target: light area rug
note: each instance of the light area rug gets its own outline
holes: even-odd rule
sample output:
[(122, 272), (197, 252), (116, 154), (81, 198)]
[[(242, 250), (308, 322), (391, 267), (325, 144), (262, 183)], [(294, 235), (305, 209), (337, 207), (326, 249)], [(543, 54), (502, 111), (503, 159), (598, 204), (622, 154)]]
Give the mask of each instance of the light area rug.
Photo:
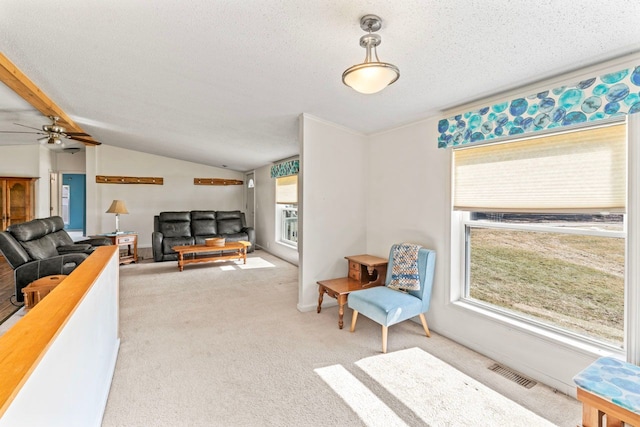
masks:
[[(555, 425), (457, 370), (441, 360), (418, 348), (412, 348), (392, 353), (374, 356), (359, 360), (355, 364), (427, 425), (434, 427), (490, 426), (507, 425), (511, 427), (546, 427)], [(340, 364), (315, 369), (316, 373), (329, 385), (362, 420), (364, 424), (371, 427), (404, 426), (408, 425), (378, 396)]]
[[(529, 427), (536, 426), (543, 427), (555, 425), (457, 370), (441, 360), (418, 348), (411, 348), (401, 351), (359, 359), (355, 364), (431, 427), (450, 426), (525, 426)], [(383, 404), (379, 400), (369, 398), (370, 408), (354, 408), (366, 424), (371, 426), (395, 424), (379, 424), (380, 417), (371, 421), (360, 414), (386, 413), (378, 405)], [(315, 371), (341, 395), (350, 393), (339, 390), (350, 379), (339, 375), (330, 375), (332, 370), (324, 371), (318, 369)], [(331, 382), (343, 384), (335, 387)]]

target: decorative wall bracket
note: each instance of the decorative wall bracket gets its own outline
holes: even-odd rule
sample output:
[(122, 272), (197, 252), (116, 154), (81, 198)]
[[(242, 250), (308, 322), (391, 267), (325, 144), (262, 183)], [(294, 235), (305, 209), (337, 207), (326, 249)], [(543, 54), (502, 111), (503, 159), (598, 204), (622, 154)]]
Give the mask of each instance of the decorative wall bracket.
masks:
[(110, 176), (96, 175), (96, 183), (109, 184), (144, 184), (159, 185), (163, 185), (163, 177), (137, 177), (115, 176)]
[(214, 178), (194, 178), (194, 185), (225, 185), (223, 186), (232, 185), (243, 185), (243, 181), (241, 180), (230, 179)]

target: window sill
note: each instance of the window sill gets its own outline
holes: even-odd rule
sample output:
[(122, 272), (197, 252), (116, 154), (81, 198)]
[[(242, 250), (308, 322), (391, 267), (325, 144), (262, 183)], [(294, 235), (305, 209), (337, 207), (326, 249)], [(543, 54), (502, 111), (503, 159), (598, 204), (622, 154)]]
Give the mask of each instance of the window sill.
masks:
[(481, 304), (478, 304), (465, 300), (452, 301), (453, 306), (466, 311), (474, 313), (490, 320), (504, 325), (535, 337), (570, 349), (579, 351), (590, 356), (600, 357), (607, 356), (625, 360), (625, 353), (623, 349), (610, 345), (569, 333), (564, 333), (557, 331), (551, 327), (546, 327), (535, 322), (530, 322), (515, 316), (511, 316), (501, 311), (492, 309)]
[(276, 243), (283, 246), (297, 251), (298, 249), (297, 245), (293, 245), (282, 241), (276, 241)]

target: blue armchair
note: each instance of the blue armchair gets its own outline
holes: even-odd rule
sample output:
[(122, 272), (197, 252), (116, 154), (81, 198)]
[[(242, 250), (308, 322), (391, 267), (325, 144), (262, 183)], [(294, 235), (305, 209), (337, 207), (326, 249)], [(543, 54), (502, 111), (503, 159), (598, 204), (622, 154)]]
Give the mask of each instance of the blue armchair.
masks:
[(417, 262), (420, 290), (403, 292), (389, 288), (393, 272), (393, 257), (394, 249), (399, 245), (395, 245), (391, 248), (385, 286), (379, 286), (350, 293), (348, 300), (348, 306), (353, 309), (353, 314), (350, 332), (354, 332), (357, 319), (359, 313), (382, 325), (382, 352), (387, 353), (387, 337), (388, 327), (395, 324), (414, 317), (419, 316), (427, 337), (431, 337), (424, 314), (429, 308), (434, 275), (436, 255), (435, 251), (423, 248), (419, 249)]

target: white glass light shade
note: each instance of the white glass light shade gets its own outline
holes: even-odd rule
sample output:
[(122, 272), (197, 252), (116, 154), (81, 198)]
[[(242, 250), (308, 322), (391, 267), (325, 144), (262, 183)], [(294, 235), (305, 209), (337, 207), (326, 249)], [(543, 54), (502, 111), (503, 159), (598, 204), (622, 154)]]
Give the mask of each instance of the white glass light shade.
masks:
[(343, 74), (342, 80), (344, 84), (363, 94), (371, 94), (379, 92), (389, 85), (395, 82), (399, 77), (399, 72), (396, 66), (387, 63), (377, 62), (367, 62), (348, 68)]

